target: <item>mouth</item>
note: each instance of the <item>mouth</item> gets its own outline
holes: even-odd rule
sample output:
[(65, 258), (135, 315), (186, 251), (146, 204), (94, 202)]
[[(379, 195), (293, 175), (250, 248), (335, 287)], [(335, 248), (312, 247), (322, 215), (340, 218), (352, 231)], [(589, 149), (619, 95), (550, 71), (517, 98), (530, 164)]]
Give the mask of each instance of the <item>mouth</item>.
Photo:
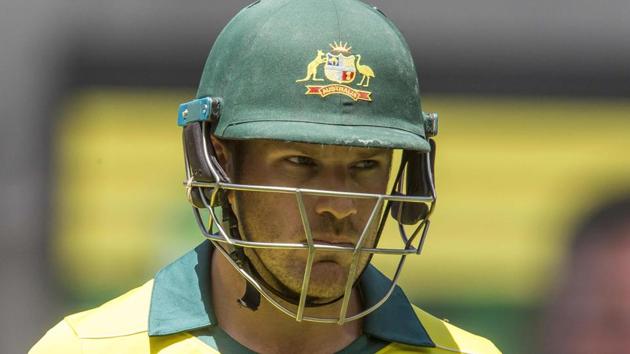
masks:
[[(313, 240), (314, 244), (319, 245), (326, 245), (342, 247), (347, 247), (354, 248), (356, 245), (354, 243), (347, 241), (342, 240), (336, 241), (330, 241), (319, 239), (318, 240), (317, 238)], [(302, 242), (306, 243), (306, 239)]]

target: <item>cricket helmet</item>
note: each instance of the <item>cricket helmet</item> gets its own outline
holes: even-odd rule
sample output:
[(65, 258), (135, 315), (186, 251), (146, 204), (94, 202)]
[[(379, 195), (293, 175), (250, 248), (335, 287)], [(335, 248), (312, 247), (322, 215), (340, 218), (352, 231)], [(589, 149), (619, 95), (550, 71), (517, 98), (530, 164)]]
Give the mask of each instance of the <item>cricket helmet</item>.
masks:
[[(202, 232), (248, 281), (248, 289), (242, 301), (247, 306), (255, 310), (260, 293), (283, 312), (299, 321), (342, 323), (362, 317), (378, 308), (392, 294), (406, 255), (420, 254), (436, 199), (433, 177), (435, 145), (430, 137), (437, 135), (437, 114), (422, 112), (418, 80), (412, 56), (402, 34), (381, 11), (358, 0), (263, 0), (254, 2), (233, 18), (216, 39), (204, 67), (196, 99), (179, 106), (178, 124), (182, 126), (187, 178), (185, 184), (195, 217)], [(334, 191), (234, 184), (219, 165), (210, 141), (211, 134), (221, 139), (266, 139), (320, 144), (397, 149), (404, 151), (393, 188), (390, 194), (365, 194)], [(278, 245), (248, 241), (247, 236), (239, 234), (236, 220), (224, 194), (229, 190), (286, 193), (295, 194), (298, 206), (303, 206), (302, 197), (309, 194), (345, 198), (371, 198), (376, 203), (363, 233), (374, 223), (379, 224), (378, 233), (382, 231), (386, 219), (390, 216), (399, 224), (403, 248), (393, 249), (362, 244), (363, 236), (354, 247), (316, 245), (306, 231), (308, 242)], [(382, 301), (367, 305), (366, 311), (347, 317), (347, 304), (353, 284), (347, 284), (339, 316), (335, 318), (315, 318), (304, 315), (305, 307), (311, 306), (306, 295), (312, 263), (311, 254), (331, 247), (357, 255), (363, 253), (401, 256), (390, 290), (384, 292)], [(309, 251), (309, 260), (302, 285), (302, 293), (295, 298), (272, 289), (255, 273), (243, 251), (246, 247), (303, 249)], [(280, 304), (273, 294), (297, 305), (295, 312)], [(210, 223), (206, 225), (200, 212), (205, 209), (210, 213)], [(416, 225), (412, 233), (405, 232), (403, 225)], [(357, 278), (350, 273), (347, 281)], [(361, 271), (352, 266), (350, 272)]]

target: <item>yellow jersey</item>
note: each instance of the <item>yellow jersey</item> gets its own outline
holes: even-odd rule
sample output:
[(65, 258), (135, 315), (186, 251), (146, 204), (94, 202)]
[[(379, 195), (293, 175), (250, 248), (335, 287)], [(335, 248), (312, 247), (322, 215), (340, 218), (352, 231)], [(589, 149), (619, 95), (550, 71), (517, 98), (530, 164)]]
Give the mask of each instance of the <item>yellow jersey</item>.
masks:
[[(210, 304), (210, 268), (213, 246), (207, 241), (160, 271), (153, 280), (97, 308), (68, 316), (50, 330), (31, 350), (30, 354), (68, 354), (83, 353), (104, 354), (203, 353), (253, 353), (222, 331), (218, 325)], [(444, 354), (449, 353), (491, 354), (501, 353), (491, 341), (458, 328), (431, 315), (411, 304), (400, 288), (396, 287), (390, 298), (378, 309), (364, 318), (363, 335), (340, 353), (377, 353), (381, 354), (410, 353)], [(363, 274), (359, 282), (364, 300), (368, 304), (379, 299), (392, 281), (370, 265)]]

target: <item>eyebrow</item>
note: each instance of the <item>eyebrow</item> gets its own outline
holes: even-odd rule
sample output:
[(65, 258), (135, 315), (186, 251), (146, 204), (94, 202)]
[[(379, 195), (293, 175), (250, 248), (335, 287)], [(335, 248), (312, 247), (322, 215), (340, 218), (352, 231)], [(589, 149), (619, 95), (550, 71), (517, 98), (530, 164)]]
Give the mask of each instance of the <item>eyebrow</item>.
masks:
[[(362, 159), (367, 159), (375, 157), (381, 155), (387, 155), (390, 150), (384, 149), (376, 149), (378, 148), (370, 149), (369, 148), (353, 147), (351, 146), (346, 148), (352, 149), (355, 148), (358, 150), (354, 150), (358, 153), (358, 157)], [(285, 146), (285, 152), (293, 151), (301, 153), (305, 155), (311, 156), (315, 154), (314, 150), (319, 149), (325, 148), (331, 145), (317, 144), (318, 147), (312, 146), (314, 147), (304, 146), (309, 144), (307, 144), (302, 145), (292, 146)], [(357, 149), (362, 149), (361, 152)]]

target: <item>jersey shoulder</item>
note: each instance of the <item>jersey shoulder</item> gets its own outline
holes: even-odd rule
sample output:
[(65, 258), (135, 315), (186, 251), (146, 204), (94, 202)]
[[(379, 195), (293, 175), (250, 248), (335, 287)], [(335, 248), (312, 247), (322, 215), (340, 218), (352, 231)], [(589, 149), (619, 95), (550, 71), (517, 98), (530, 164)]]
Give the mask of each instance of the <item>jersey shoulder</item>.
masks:
[(153, 285), (152, 280), (143, 285), (128, 292), (96, 308), (68, 316), (64, 319), (77, 334), (81, 338), (98, 338), (124, 336), (145, 332), (148, 330), (148, 316)]
[(62, 320), (45, 334), (30, 350), (28, 354), (42, 354), (46, 353), (51, 354), (62, 354), (66, 353), (71, 354), (82, 352), (80, 342), (75, 333), (68, 323)]
[(98, 339), (108, 338), (110, 342), (120, 338), (132, 338), (147, 337), (148, 317), (153, 281), (151, 280), (143, 285), (128, 292), (96, 308), (71, 315), (66, 317), (42, 337), (29, 352), (33, 354), (44, 353), (79, 353), (88, 352), (89, 343), (96, 343)]
[(168, 347), (169, 353), (208, 353), (217, 354), (215, 350), (205, 345), (190, 333), (184, 332), (161, 336), (149, 336), (148, 331), (149, 314), (154, 281), (152, 280), (143, 285), (124, 294), (96, 308), (68, 316), (45, 334), (30, 350), (28, 354), (75, 354), (79, 353), (102, 354), (108, 353), (127, 354), (155, 353), (162, 352)]
[(124, 352), (144, 352), (148, 344), (147, 330), (148, 326), (148, 317), (153, 281), (149, 281), (143, 285), (124, 294), (96, 308), (67, 316), (43, 336), (32, 348), (28, 353), (32, 354), (47, 353), (55, 354), (60, 353), (68, 354), (89, 352), (100, 353), (99, 348), (106, 344), (110, 349), (117, 348), (125, 348)]
[(483, 337), (471, 333), (455, 326), (430, 314), (416, 306), (413, 306), (414, 312), (424, 327), (435, 344), (435, 353), (497, 354), (501, 353), (499, 349), (489, 340)]
[(499, 350), (490, 340), (473, 334), (448, 323), (433, 316), (418, 307), (413, 306), (413, 310), (435, 345), (434, 347), (416, 347), (398, 343), (393, 343), (380, 350), (377, 354), (398, 354), (407, 353), (444, 354), (460, 353), (463, 354), (502, 354)]

